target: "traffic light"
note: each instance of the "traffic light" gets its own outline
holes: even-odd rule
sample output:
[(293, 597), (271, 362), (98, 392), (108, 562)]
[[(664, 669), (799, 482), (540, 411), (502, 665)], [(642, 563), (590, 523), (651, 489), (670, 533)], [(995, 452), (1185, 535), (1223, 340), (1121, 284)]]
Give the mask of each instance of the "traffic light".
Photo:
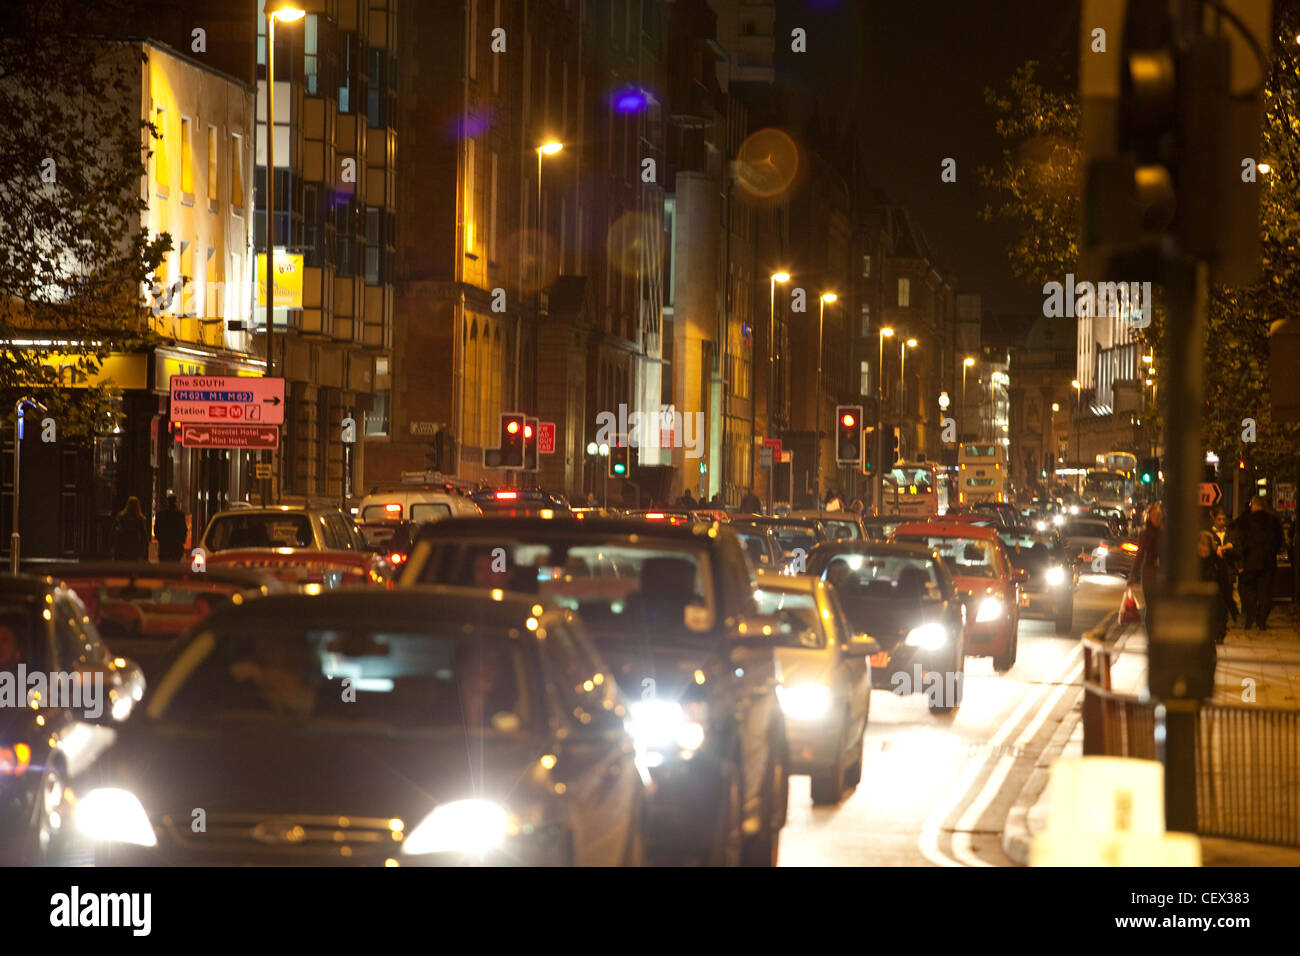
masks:
[(1143, 485), (1152, 485), (1159, 473), (1159, 462), (1158, 458), (1143, 458), (1139, 472), (1140, 483)]
[(882, 425), (880, 462), (882, 468), (890, 468), (901, 460), (900, 450), (901, 444), (901, 435), (899, 426), (888, 424)]
[(516, 412), (507, 412), (500, 415), (500, 457), (498, 467), (506, 469), (522, 469), (524, 465), (525, 429), (525, 416)]
[(859, 465), (862, 461), (863, 408), (859, 405), (837, 405), (836, 418), (836, 430), (837, 434), (836, 449), (836, 464), (846, 464)]
[(873, 425), (867, 425), (863, 432), (862, 439), (862, 449), (861, 474), (868, 477), (873, 477), (876, 473), (879, 459), (878, 436), (878, 429)]
[(622, 436), (618, 438), (619, 444), (609, 446), (608, 467), (608, 477), (621, 478), (627, 477), (629, 472), (629, 450)]
[(535, 472), (539, 470), (538, 439), (539, 420), (534, 418), (525, 418), (524, 431), (524, 471)]

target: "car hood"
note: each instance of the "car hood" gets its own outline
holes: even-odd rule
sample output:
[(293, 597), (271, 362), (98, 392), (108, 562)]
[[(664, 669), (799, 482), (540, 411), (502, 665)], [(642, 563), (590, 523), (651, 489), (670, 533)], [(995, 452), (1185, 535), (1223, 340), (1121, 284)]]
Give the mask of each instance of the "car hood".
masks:
[(603, 640), (596, 638), (595, 643), (606, 664), (611, 668), (620, 687), (631, 702), (653, 698), (669, 700), (679, 699), (698, 683), (696, 672), (700, 670), (709, 686), (722, 679), (731, 666), (723, 644), (713, 635), (697, 635), (677, 642), (657, 641), (654, 645), (632, 638), (622, 637)]
[(206, 728), (172, 725), (130, 729), (99, 765), (96, 784), (126, 788), (136, 795), (151, 815), (169, 813), (188, 820), (194, 807), (202, 807), (208, 814), (247, 813), (392, 817), (416, 823), (439, 803), (475, 796), (516, 802), (534, 775), (540, 780), (541, 739), (533, 735), (486, 736), (468, 741), (463, 733), (387, 734), (380, 732), (326, 732), (254, 725), (221, 724)]
[(856, 632), (865, 632), (875, 639), (883, 650), (890, 650), (900, 643), (911, 629), (923, 624), (942, 620), (944, 607), (940, 602), (910, 602), (878, 597), (841, 597), (840, 601), (846, 616)]
[(783, 684), (787, 686), (802, 684), (830, 684), (833, 674), (833, 654), (829, 649), (787, 648), (782, 647), (776, 651), (781, 670)]

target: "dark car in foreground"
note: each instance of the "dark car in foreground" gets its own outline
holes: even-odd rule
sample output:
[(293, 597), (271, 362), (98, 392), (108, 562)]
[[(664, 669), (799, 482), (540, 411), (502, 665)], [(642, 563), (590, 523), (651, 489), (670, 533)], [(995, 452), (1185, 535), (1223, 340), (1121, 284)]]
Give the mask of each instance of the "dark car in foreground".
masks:
[(117, 656), (103, 643), (78, 596), (53, 577), (0, 575), (0, 865), (27, 865), (58, 862), (66, 851), (67, 823), (81, 791), (80, 785), (115, 739), (119, 723), (128, 719), (146, 687), (137, 665)]
[(649, 805), (649, 848), (652, 861), (693, 860), (721, 864), (774, 865), (788, 802), (787, 736), (776, 692), (779, 677), (770, 618), (758, 616), (750, 574), (739, 539), (723, 524), (676, 525), (635, 519), (485, 519), (451, 519), (425, 528), (408, 561), (400, 585), (449, 584), (525, 594), (579, 613), (596, 647), (631, 700), (631, 726), (656, 788)]
[(626, 727), (627, 705), (572, 613), (531, 599), (478, 594), (456, 589), (413, 588), (400, 593), (345, 591), (314, 597), (287, 594), (228, 609), (204, 622), (177, 652), (144, 709), (95, 768), (94, 786), (84, 792), (76, 809), (76, 831), (100, 864), (192, 865), (633, 864), (641, 861), (645, 786)]
[(830, 542), (817, 546), (809, 560), (809, 574), (831, 583), (852, 630), (870, 635), (881, 648), (869, 659), (873, 685), (900, 694), (926, 694), (928, 709), (935, 714), (948, 714), (961, 705), (967, 647), (966, 610), (945, 562), (929, 547), (922, 544), (870, 542)]

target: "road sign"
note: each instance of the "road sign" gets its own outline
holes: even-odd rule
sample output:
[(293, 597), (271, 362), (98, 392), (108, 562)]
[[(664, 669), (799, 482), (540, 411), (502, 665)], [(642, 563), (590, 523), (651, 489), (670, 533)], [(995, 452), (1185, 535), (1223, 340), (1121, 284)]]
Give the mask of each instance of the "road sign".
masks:
[(760, 467), (763, 469), (771, 469), (773, 465), (773, 450), (769, 445), (764, 445), (760, 451)]
[(1205, 507), (1211, 507), (1219, 503), (1222, 498), (1222, 493), (1220, 487), (1215, 483), (1201, 482), (1198, 487), (1198, 505)]
[(556, 426), (554, 422), (540, 422), (538, 429), (538, 454), (551, 454), (555, 453), (555, 436)]
[(170, 417), (173, 422), (205, 422), (226, 424), (247, 422), (259, 425), (278, 425), (284, 423), (284, 378), (185, 376), (173, 375), (170, 380)]
[(272, 477), (272, 467), (270, 463), (259, 462), (255, 464), (255, 477), (258, 479), (268, 479)]
[(773, 449), (773, 454), (776, 460), (780, 460), (782, 445), (781, 440), (775, 439), (765, 439), (763, 443), (764, 447), (769, 447)]
[(414, 436), (435, 436), (441, 427), (441, 423), (429, 421), (410, 421), (410, 433)]
[(187, 448), (229, 448), (252, 449), (275, 449), (279, 447), (279, 427), (272, 425), (217, 425), (186, 423), (181, 431), (181, 444)]
[(1292, 513), (1296, 512), (1296, 485), (1292, 483), (1280, 483), (1276, 483), (1276, 494), (1275, 509), (1280, 512)]

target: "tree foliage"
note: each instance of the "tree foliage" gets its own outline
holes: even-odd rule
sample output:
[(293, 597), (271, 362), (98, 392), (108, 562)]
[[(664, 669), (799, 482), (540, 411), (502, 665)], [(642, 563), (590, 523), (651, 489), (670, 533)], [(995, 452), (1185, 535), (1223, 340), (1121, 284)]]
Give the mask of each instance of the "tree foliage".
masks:
[(114, 2), (86, 4), (70, 0), (25, 0), (6, 9), (5, 38), (0, 44), (0, 156), (0, 320), (0, 387), (13, 398), (28, 392), (48, 406), (63, 435), (85, 435), (112, 427), (110, 391), (107, 387), (58, 388), (97, 373), (108, 354), (136, 349), (151, 339), (141, 292), (172, 243), (167, 235), (150, 236), (141, 231), (148, 144), (155, 131), (141, 116), (139, 47), (102, 40), (120, 21), (122, 7)]

